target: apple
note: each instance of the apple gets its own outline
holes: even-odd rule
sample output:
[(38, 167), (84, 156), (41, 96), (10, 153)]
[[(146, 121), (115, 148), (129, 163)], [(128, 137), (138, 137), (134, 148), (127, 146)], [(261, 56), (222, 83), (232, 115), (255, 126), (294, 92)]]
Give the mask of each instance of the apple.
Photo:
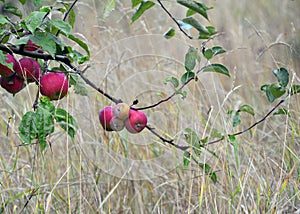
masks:
[(125, 120), (129, 117), (129, 113), (130, 109), (129, 105), (125, 103), (120, 103), (116, 104), (116, 105), (112, 107), (113, 115), (120, 119), (124, 121)]
[(110, 125), (111, 129), (115, 131), (119, 131), (124, 130), (122, 129), (126, 126), (125, 125), (124, 121), (119, 118), (115, 116), (113, 116), (110, 121)]
[[(0, 64), (0, 75), (2, 75), (4, 77), (8, 77), (13, 75), (14, 73), (14, 71), (5, 65), (4, 64)], [(8, 54), (6, 54), (6, 63), (13, 63), (13, 67), (17, 62), (16, 59), (12, 56), (14, 55)]]
[(37, 80), (37, 78), (35, 77), (39, 76), (41, 68), (40, 69), (40, 65), (37, 62), (37, 61), (31, 58), (22, 58), (14, 65), (14, 69), (17, 74), (22, 78), (28, 81), (29, 82), (33, 82)]
[(99, 119), (102, 126), (106, 131), (113, 131), (113, 130), (110, 123), (113, 117), (114, 117), (112, 111), (112, 106), (107, 106), (102, 109), (101, 110), (99, 114)]
[(129, 116), (129, 117), (125, 122), (125, 126), (127, 130), (131, 133), (138, 133), (140, 132), (146, 127), (147, 123), (147, 117), (142, 111), (138, 110), (136, 110), (130, 109)]
[(5, 90), (12, 94), (14, 95), (23, 89), (25, 85), (24, 82), (25, 81), (16, 75), (15, 75), (11, 77), (0, 77), (0, 84), (2, 88), (7, 89)]
[(40, 77), (40, 90), (41, 94), (50, 98), (50, 100), (57, 100), (61, 99), (67, 94), (69, 85), (69, 82), (67, 77), (63, 72), (59, 71), (56, 70), (45, 74)]
[(35, 51), (39, 49), (40, 49), (42, 48), (34, 43), (29, 39), (27, 43), (26, 45), (25, 43), (24, 49), (27, 51)]

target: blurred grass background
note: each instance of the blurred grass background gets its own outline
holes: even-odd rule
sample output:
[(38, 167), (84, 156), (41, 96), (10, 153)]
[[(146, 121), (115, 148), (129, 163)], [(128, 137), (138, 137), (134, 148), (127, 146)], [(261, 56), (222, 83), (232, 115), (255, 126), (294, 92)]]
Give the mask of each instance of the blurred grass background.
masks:
[[(13, 97), (1, 89), (1, 109), (0, 192), (0, 212), (7, 213), (201, 213), (300, 213), (300, 167), (299, 162), (300, 152), (299, 139), (300, 118), (299, 95), (293, 96), (284, 103), (284, 107), (290, 110), (292, 116), (272, 116), (250, 131), (238, 137), (236, 144), (231, 144), (225, 140), (207, 147), (219, 157), (203, 150), (200, 161), (209, 163), (217, 172), (218, 182), (214, 184), (194, 163), (184, 170), (182, 164), (183, 153), (163, 143), (146, 130), (136, 136), (123, 131), (119, 133), (105, 133), (99, 124), (98, 113), (103, 106), (112, 104), (103, 96), (90, 89), (87, 98), (73, 93), (56, 104), (67, 109), (77, 119), (80, 128), (73, 143), (61, 129), (48, 138), (51, 146), (42, 154), (38, 146), (21, 146), (17, 136), (19, 123), (23, 114), (31, 109), (35, 94), (35, 86), (33, 85)], [(292, 84), (299, 84), (300, 66), (300, 1), (272, 0), (261, 1), (230, 0), (224, 1), (203, 1), (209, 6), (214, 6), (209, 12), (210, 21), (204, 24), (215, 26), (221, 35), (207, 43), (207, 48), (218, 44), (228, 51), (212, 60), (223, 64), (231, 71), (231, 78), (217, 74), (201, 73), (198, 81), (187, 86), (188, 97), (183, 100), (179, 96), (153, 109), (145, 111), (152, 126), (164, 136), (174, 138), (176, 143), (184, 146), (184, 128), (191, 127), (201, 137), (209, 136), (214, 130), (224, 133), (232, 133), (242, 130), (262, 118), (275, 104), (268, 103), (265, 96), (260, 90), (260, 85), (276, 81), (271, 70), (285, 66), (289, 71)], [(180, 77), (184, 71), (184, 56), (190, 44), (201, 49), (201, 41), (190, 41), (177, 30), (176, 37), (166, 41), (162, 35), (171, 27), (177, 27), (158, 5), (145, 13), (136, 23), (130, 24), (130, 19), (133, 12), (130, 1), (117, 1), (116, 8), (108, 17), (102, 18), (105, 1), (85, 0), (76, 4), (77, 23), (74, 32), (88, 44), (91, 50), (90, 68), (86, 72), (87, 77), (110, 94), (130, 104), (137, 98), (140, 106), (152, 104), (173, 92), (172, 86), (163, 84), (164, 79), (172, 75)], [(255, 110), (255, 116), (242, 115), (242, 124), (233, 129), (226, 113), (230, 109), (236, 109), (243, 104), (250, 104)], [(174, 1), (162, 1), (176, 18), (184, 17), (185, 10)], [(196, 32), (188, 32), (195, 36)]]

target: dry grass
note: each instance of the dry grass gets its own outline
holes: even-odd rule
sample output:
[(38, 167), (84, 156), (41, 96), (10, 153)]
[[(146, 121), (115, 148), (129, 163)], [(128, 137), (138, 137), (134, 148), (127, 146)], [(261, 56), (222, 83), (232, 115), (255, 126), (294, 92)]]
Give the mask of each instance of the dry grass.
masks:
[[(0, 174), (0, 213), (123, 213), (300, 213), (300, 140), (299, 136), (300, 124), (300, 108), (299, 95), (293, 96), (284, 103), (284, 107), (290, 110), (292, 117), (281, 116), (271, 117), (250, 131), (237, 138), (237, 142), (234, 146), (225, 140), (207, 147), (217, 154), (218, 159), (205, 150), (201, 156), (201, 160), (210, 164), (217, 172), (218, 182), (214, 183), (193, 163), (185, 171), (182, 166), (182, 152), (162, 143), (147, 130), (138, 135), (132, 135), (124, 131), (117, 133), (104, 133), (98, 121), (98, 111), (105, 105), (111, 104), (108, 100), (91, 89), (88, 98), (72, 94), (56, 104), (67, 109), (77, 120), (80, 126), (74, 142), (60, 129), (50, 137), (51, 146), (42, 154), (38, 146), (18, 146), (17, 130), (22, 114), (31, 109), (35, 90), (34, 86), (13, 97), (1, 89), (1, 114), (0, 125), (1, 129)], [(149, 123), (164, 135), (175, 138), (177, 144), (184, 144), (183, 130), (188, 127), (194, 129), (200, 137), (209, 136), (214, 128), (223, 133), (231, 133), (242, 130), (261, 118), (272, 108), (273, 104), (269, 104), (260, 89), (261, 84), (276, 81), (271, 72), (276, 67), (286, 67), (290, 72), (293, 84), (300, 84), (299, 54), (300, 36), (299, 2), (274, 0), (262, 1), (242, 1), (232, 0), (225, 3), (217, 1), (206, 3), (215, 7), (210, 13), (211, 24), (224, 33), (211, 42), (207, 46), (220, 45), (227, 49), (227, 53), (213, 60), (222, 63), (230, 69), (232, 75), (231, 79), (217, 74), (200, 74), (198, 82), (189, 84), (187, 99), (176, 97), (169, 102), (144, 112), (149, 116)], [(153, 103), (173, 92), (170, 85), (163, 85), (163, 79), (171, 75), (179, 77), (184, 71), (183, 60), (189, 44), (200, 47), (201, 43), (197, 41), (189, 41), (178, 32), (175, 39), (166, 40), (161, 36), (171, 26), (175, 26), (158, 6), (145, 14), (139, 22), (130, 25), (130, 1), (118, 1), (117, 8), (108, 19), (102, 19), (103, 1), (86, 0), (78, 3), (76, 9), (78, 13), (76, 31), (89, 44), (92, 54), (91, 66), (86, 75), (96, 84), (112, 95), (130, 103), (137, 98), (142, 106)], [(235, 109), (242, 104), (248, 104), (254, 107), (256, 114), (254, 118), (243, 114), (241, 126), (233, 129), (226, 115), (227, 109)], [(171, 1), (164, 4), (177, 16), (184, 14), (183, 8), (175, 7), (175, 2)]]

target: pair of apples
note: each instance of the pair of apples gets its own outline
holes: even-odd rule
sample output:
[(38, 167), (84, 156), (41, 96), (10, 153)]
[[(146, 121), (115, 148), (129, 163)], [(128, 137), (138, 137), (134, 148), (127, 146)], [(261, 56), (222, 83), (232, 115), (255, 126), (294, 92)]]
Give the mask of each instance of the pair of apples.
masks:
[(63, 98), (67, 94), (68, 90), (68, 79), (66, 75), (62, 72), (57, 70), (52, 72), (46, 73), (41, 76), (41, 68), (38, 62), (31, 58), (22, 58), (18, 61), (10, 54), (6, 54), (6, 63), (13, 63), (13, 69), (11, 69), (4, 64), (0, 64), (0, 83), (1, 87), (14, 95), (20, 91), (26, 86), (25, 82), (30, 83), (35, 82), (40, 86), (40, 90), (41, 94), (48, 97), (52, 100), (57, 100)]
[(138, 133), (140, 132), (146, 127), (147, 123), (147, 116), (141, 111), (132, 109), (125, 103), (119, 103), (113, 106), (107, 106), (102, 109), (101, 110), (99, 114), (99, 119), (102, 126), (106, 131), (120, 131), (124, 129), (124, 127), (126, 128), (128, 132), (133, 133)]

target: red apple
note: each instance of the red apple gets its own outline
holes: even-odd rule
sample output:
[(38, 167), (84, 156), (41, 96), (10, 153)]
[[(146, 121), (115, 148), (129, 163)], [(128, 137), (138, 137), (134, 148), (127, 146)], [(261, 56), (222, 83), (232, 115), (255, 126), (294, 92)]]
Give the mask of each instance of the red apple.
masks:
[(19, 62), (14, 65), (14, 69), (18, 75), (29, 82), (32, 82), (37, 80), (36, 75), (37, 77), (40, 73), (40, 66), (37, 62), (37, 61), (31, 58), (23, 58), (19, 60)]
[(69, 85), (68, 79), (66, 75), (60, 71), (52, 71), (54, 72), (47, 73), (41, 76), (40, 81), (40, 90), (41, 94), (48, 97), (52, 100), (56, 100), (61, 99), (67, 94)]
[(28, 51), (35, 51), (39, 49), (40, 49), (42, 48), (34, 43), (29, 39), (27, 43), (26, 45), (25, 43), (24, 49)]
[(129, 112), (130, 108), (128, 104), (124, 103), (120, 103), (116, 104), (116, 105), (112, 107), (112, 109), (114, 116), (115, 116), (124, 121), (125, 120), (129, 117)]
[(23, 89), (25, 85), (24, 82), (24, 80), (15, 75), (11, 77), (0, 77), (0, 81), (1, 87), (7, 90), (8, 92), (13, 94), (14, 95)]
[(140, 132), (146, 127), (147, 123), (147, 117), (142, 111), (130, 109), (129, 116), (129, 117), (125, 122), (125, 126), (127, 130), (131, 133), (138, 133)]
[(102, 126), (106, 131), (113, 131), (113, 130), (110, 123), (113, 117), (114, 117), (112, 111), (112, 106), (107, 106), (105, 107), (100, 111), (99, 115), (99, 119)]
[[(14, 71), (5, 65), (4, 64), (0, 64), (0, 75), (2, 75), (4, 77), (8, 77), (13, 75), (14, 73)], [(13, 63), (13, 66), (17, 63), (14, 57), (10, 54), (6, 54), (6, 62), (9, 63)]]

